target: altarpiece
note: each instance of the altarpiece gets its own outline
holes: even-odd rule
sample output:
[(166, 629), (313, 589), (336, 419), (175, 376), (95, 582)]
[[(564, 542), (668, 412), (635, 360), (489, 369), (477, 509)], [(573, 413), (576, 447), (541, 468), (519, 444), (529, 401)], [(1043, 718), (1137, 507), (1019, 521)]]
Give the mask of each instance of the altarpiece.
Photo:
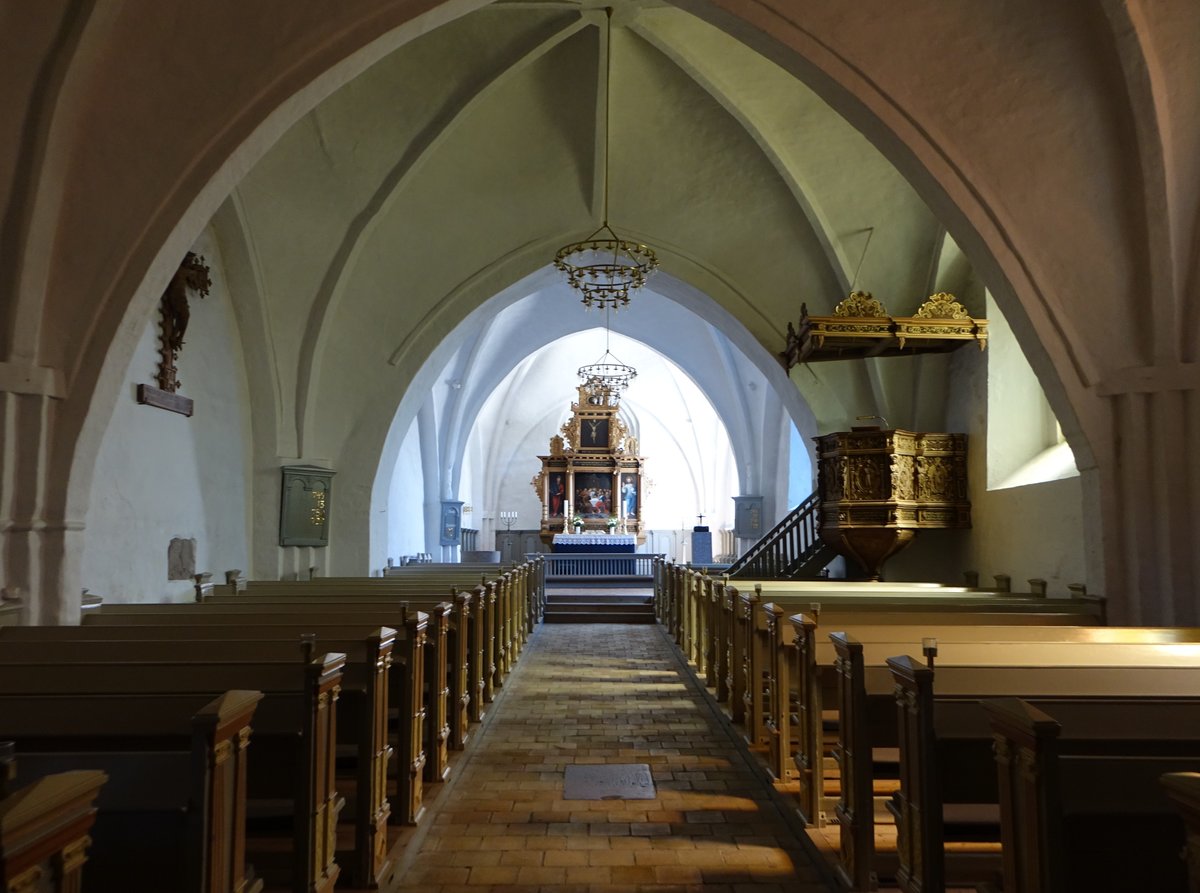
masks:
[(588, 533), (624, 533), (634, 535), (639, 545), (645, 538), (642, 522), (643, 476), (644, 458), (638, 455), (638, 440), (629, 434), (619, 415), (619, 393), (592, 382), (579, 385), (577, 402), (572, 403), (572, 415), (550, 442), (550, 454), (541, 456), (541, 470), (531, 482), (542, 504), (541, 539), (550, 545), (555, 534), (578, 530)]

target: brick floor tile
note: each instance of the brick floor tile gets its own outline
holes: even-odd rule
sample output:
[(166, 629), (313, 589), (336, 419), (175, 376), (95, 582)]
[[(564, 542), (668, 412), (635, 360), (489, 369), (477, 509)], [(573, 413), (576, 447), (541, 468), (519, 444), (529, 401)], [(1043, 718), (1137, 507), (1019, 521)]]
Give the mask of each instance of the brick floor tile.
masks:
[(507, 866), (541, 866), (545, 857), (545, 850), (526, 850), (511, 850), (503, 852), (499, 864)]
[(519, 867), (515, 866), (484, 866), (472, 868), (469, 875), (468, 882), (472, 885), (488, 885), (511, 884), (517, 882)]
[(702, 870), (694, 866), (680, 865), (661, 865), (655, 867), (655, 879), (657, 883), (670, 884), (697, 884), (702, 882)]

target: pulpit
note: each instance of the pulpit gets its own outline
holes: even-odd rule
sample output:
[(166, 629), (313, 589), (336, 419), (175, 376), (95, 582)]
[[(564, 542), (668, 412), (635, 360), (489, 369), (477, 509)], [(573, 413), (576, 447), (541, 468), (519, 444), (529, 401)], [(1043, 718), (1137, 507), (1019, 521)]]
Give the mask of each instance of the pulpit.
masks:
[(847, 432), (838, 432), (815, 438), (818, 452), (818, 483), (821, 500), (821, 539), (840, 554), (859, 563), (871, 579), (878, 579), (885, 561), (909, 543), (920, 529), (969, 529), (970, 517), (966, 470), (966, 434), (920, 433), (896, 429), (856, 427)]
[(593, 383), (578, 386), (578, 399), (572, 406), (572, 415), (550, 442), (550, 454), (540, 456), (541, 470), (531, 482), (542, 504), (541, 540), (551, 546), (557, 535), (577, 533), (590, 537), (606, 538), (611, 534), (622, 534), (632, 538), (631, 542), (641, 545), (645, 537), (642, 525), (643, 457), (639, 456), (637, 440), (628, 434), (619, 416), (618, 392)]

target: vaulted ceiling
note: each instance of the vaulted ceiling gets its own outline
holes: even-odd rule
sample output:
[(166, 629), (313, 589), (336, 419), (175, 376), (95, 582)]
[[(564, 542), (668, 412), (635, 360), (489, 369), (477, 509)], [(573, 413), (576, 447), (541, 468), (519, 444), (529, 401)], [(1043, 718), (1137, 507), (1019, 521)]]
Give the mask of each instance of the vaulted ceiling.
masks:
[[(615, 2), (609, 42), (604, 8), (588, 4), (520, 1), (495, 3), (430, 32), (379, 61), (303, 117), (242, 180), (214, 220), (242, 320), (258, 405), (274, 409), (276, 451), (282, 455), (344, 456), (348, 439), (363, 435), (363, 418), (388, 414), (436, 348), (479, 304), (548, 265), (558, 245), (591, 232), (602, 219), (606, 186), (610, 221), (620, 234), (646, 241), (658, 251), (664, 273), (705, 297), (688, 305), (711, 321), (733, 320), (764, 357), (782, 349), (787, 323), (798, 318), (802, 301), (815, 313), (830, 312), (855, 281), (898, 315), (911, 312), (934, 290), (953, 291), (982, 316), (982, 290), (965, 260), (912, 188), (866, 139), (795, 78), (729, 36), (681, 9), (653, 2)], [(913, 368), (875, 362), (792, 373), (821, 427), (843, 425), (858, 413), (879, 412), (898, 424), (918, 424), (927, 413), (912, 383)], [(564, 288), (561, 314), (583, 330), (596, 324)], [(376, 443), (388, 421), (373, 420)], [(625, 323), (636, 329), (636, 304)]]

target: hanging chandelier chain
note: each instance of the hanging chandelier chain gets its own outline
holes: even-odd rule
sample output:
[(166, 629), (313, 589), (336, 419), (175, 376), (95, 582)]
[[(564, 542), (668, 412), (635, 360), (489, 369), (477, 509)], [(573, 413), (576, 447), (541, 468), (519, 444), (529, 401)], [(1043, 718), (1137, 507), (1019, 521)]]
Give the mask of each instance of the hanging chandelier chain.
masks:
[(604, 117), (605, 138), (604, 142), (603, 217), (603, 226), (608, 227), (609, 187), (609, 159), (611, 143), (611, 67), (612, 47), (611, 43), (612, 27), (612, 7), (606, 7), (605, 72)]
[(647, 277), (657, 268), (658, 260), (654, 251), (646, 245), (617, 236), (609, 223), (611, 131), (612, 8), (607, 6), (604, 38), (604, 95), (603, 124), (604, 130), (602, 176), (602, 224), (596, 231), (581, 241), (571, 243), (560, 248), (554, 257), (554, 266), (566, 276), (568, 285), (580, 292), (586, 309), (595, 306), (616, 310), (629, 304), (631, 294), (644, 285)]

